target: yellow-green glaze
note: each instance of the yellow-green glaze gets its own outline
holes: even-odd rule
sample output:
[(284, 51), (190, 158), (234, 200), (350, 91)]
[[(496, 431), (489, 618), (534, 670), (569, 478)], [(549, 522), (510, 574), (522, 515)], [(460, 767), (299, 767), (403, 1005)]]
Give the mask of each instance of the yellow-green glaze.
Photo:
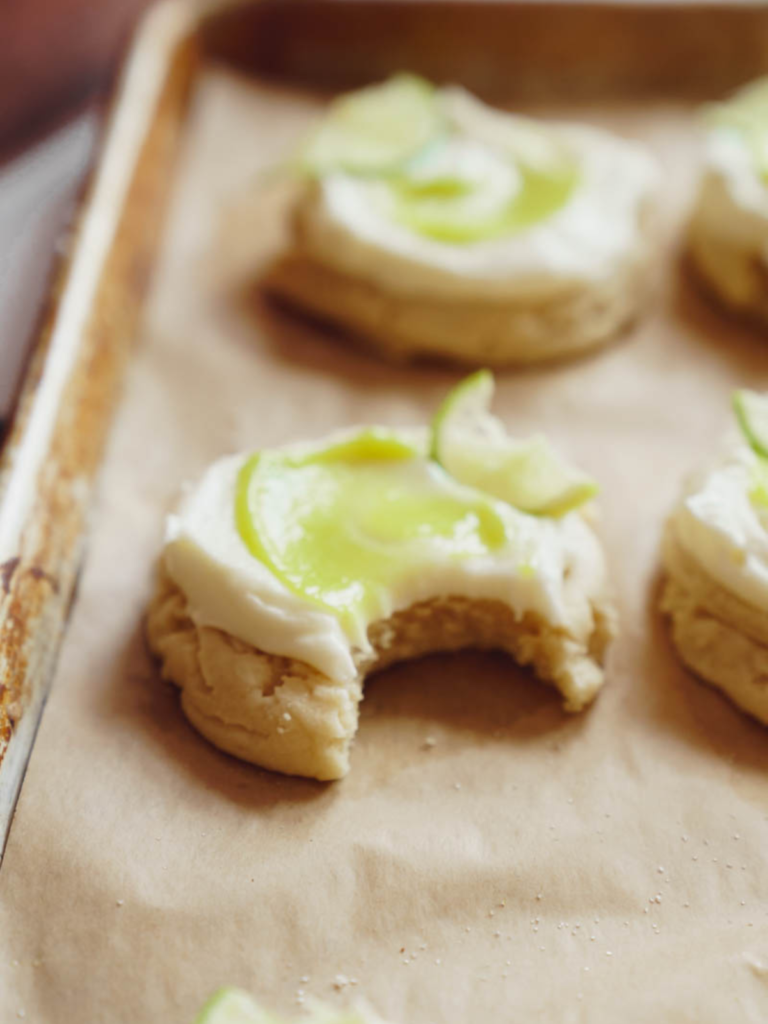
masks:
[(764, 510), (768, 509), (768, 463), (761, 458), (753, 468), (751, 484), (749, 495), (751, 502), (755, 505)]
[(449, 479), (442, 469), (403, 440), (388, 432), (367, 430), (349, 440), (303, 456), (264, 451), (249, 458), (238, 473), (234, 514), (238, 532), (251, 553), (267, 565), (290, 590), (349, 624), (350, 620), (376, 618), (398, 581), (419, 574), (434, 558), (435, 545), (449, 560), (484, 555), (499, 549), (507, 540), (507, 528), (495, 502), (477, 490), (440, 485)]
[(464, 244), (513, 235), (551, 216), (567, 203), (580, 179), (575, 164), (570, 162), (560, 166), (541, 170), (519, 163), (518, 170), (521, 180), (520, 188), (503, 209), (483, 219), (471, 219), (460, 215), (456, 204), (472, 189), (458, 180), (442, 179), (416, 187), (413, 183), (394, 181), (390, 186), (395, 197), (394, 215), (397, 221), (422, 235), (445, 243)]

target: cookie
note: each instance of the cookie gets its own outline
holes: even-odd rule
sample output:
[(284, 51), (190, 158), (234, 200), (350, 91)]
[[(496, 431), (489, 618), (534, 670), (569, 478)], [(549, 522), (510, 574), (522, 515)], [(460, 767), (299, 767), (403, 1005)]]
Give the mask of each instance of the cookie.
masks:
[[(636, 318), (647, 299), (648, 264), (654, 249), (649, 218), (659, 172), (642, 146), (593, 127), (535, 121), (489, 108), (460, 89), (408, 85), (396, 80), (345, 98), (318, 129), (320, 139), (331, 133), (319, 156), (311, 142), (292, 212), (290, 243), (264, 276), (265, 289), (286, 302), (333, 324), (390, 359), (404, 361), (426, 357), (473, 365), (506, 366), (562, 358), (607, 342)], [(360, 140), (336, 127), (357, 124), (347, 108), (368, 112), (367, 126), (374, 126), (395, 100), (407, 126), (409, 103), (422, 112), (411, 152), (396, 165), (350, 166), (349, 148), (360, 161)], [(431, 108), (435, 121), (433, 136), (424, 126)]]
[(562, 694), (566, 711), (580, 711), (592, 701), (604, 682), (603, 657), (617, 624), (603, 551), (592, 523), (595, 482), (562, 460), (544, 439), (514, 440), (487, 410), (493, 380), (482, 373), (457, 386), (438, 411), (431, 431), (361, 426), (316, 442), (223, 458), (211, 466), (169, 520), (157, 587), (147, 618), (147, 636), (166, 676), (180, 687), (182, 707), (194, 726), (221, 749), (266, 768), (328, 781), (346, 774), (366, 677), (394, 663), (432, 653), (471, 649), (504, 651)]
[(700, 677), (723, 691), (736, 705), (768, 725), (768, 444), (768, 396), (741, 390), (734, 395), (735, 425), (710, 463), (687, 480), (682, 495), (666, 524), (662, 554), (665, 573), (660, 608), (670, 620), (672, 640), (683, 662)]
[(705, 145), (703, 171), (689, 227), (688, 248), (691, 262), (702, 282), (719, 302), (733, 311), (768, 324), (768, 81), (767, 77), (739, 92), (732, 100), (709, 111)]

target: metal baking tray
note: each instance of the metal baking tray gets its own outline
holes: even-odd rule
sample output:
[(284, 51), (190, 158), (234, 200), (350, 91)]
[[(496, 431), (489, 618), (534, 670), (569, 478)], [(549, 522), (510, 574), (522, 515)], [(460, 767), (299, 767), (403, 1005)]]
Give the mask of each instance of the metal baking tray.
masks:
[(91, 496), (132, 347), (167, 203), (174, 185), (174, 161), (184, 126), (188, 97), (199, 69), (211, 60), (260, 78), (330, 91), (375, 79), (404, 67), (434, 78), (458, 80), (491, 99), (555, 102), (630, 97), (647, 99), (715, 96), (768, 68), (768, 14), (761, 3), (661, 4), (354, 2), (323, 0), (196, 5), (169, 0), (152, 10), (139, 29), (117, 88), (100, 156), (41, 322), (35, 348), (4, 440), (0, 462), (0, 841), (6, 837), (52, 676), (88, 541)]

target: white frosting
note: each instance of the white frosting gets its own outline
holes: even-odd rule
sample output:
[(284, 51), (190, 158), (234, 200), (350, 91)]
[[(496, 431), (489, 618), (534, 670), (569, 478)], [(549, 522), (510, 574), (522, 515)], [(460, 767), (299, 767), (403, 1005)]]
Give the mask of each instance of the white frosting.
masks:
[(725, 127), (717, 127), (707, 134), (705, 145), (705, 164), (696, 216), (717, 237), (739, 249), (762, 252), (768, 263), (768, 183), (760, 174), (751, 148), (739, 131)]
[(747, 602), (762, 608), (768, 608), (768, 510), (762, 510), (750, 500), (758, 457), (742, 438), (731, 437), (727, 442), (714, 465), (692, 478), (679, 505), (673, 514), (672, 522), (676, 538), (682, 547), (710, 576), (724, 587)]
[(388, 216), (380, 182), (338, 171), (323, 177), (307, 197), (301, 212), (304, 243), (314, 259), (392, 291), (426, 296), (497, 300), (520, 295), (550, 295), (584, 283), (602, 280), (615, 272), (617, 263), (633, 255), (642, 241), (641, 216), (660, 177), (654, 159), (639, 145), (592, 127), (550, 123), (543, 142), (527, 127), (528, 138), (517, 138), (519, 119), (483, 105), (459, 89), (442, 91), (444, 105), (462, 133), (462, 142), (452, 148), (456, 171), (463, 162), (478, 160), (476, 149), (497, 146), (496, 153), (524, 148), (527, 160), (546, 159), (546, 153), (536, 153), (537, 146), (565, 145), (579, 167), (579, 181), (567, 202), (550, 216), (517, 233), (488, 240), (454, 244), (423, 236)]
[[(217, 627), (268, 653), (300, 659), (337, 681), (355, 677), (354, 651), (368, 648), (367, 632), (370, 622), (361, 619), (348, 625), (289, 590), (265, 565), (251, 554), (238, 533), (234, 517), (236, 479), (247, 455), (235, 455), (216, 461), (184, 499), (178, 512), (168, 518), (164, 555), (167, 572), (186, 595), (192, 620), (198, 625)], [(430, 598), (453, 595), (502, 600), (520, 617), (527, 611), (537, 612), (556, 624), (582, 631), (589, 623), (590, 599), (605, 587), (605, 565), (598, 539), (579, 513), (571, 513), (557, 520), (528, 516), (499, 501), (496, 509), (506, 522), (508, 536), (515, 539), (489, 557), (450, 558), (437, 545), (430, 551), (428, 570), (402, 578), (389, 594), (383, 617)], [(430, 483), (448, 493), (466, 494), (468, 490), (441, 473), (432, 472)], [(431, 463), (424, 459), (424, 472), (431, 473)], [(524, 562), (535, 571), (520, 570)]]
[(427, 181), (438, 176), (455, 177), (472, 186), (473, 190), (467, 199), (462, 200), (462, 205), (472, 217), (478, 220), (493, 216), (498, 210), (511, 201), (520, 190), (522, 183), (521, 175), (514, 163), (473, 139), (456, 138), (449, 140), (425, 155), (413, 169), (411, 177), (414, 182)]

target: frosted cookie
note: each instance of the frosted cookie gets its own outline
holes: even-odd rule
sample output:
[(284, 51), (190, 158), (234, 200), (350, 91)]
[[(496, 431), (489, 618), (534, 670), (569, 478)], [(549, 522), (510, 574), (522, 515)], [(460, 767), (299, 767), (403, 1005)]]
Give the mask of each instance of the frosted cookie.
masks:
[(704, 168), (689, 233), (689, 250), (694, 267), (714, 295), (732, 309), (768, 321), (768, 76), (743, 89), (729, 102), (712, 108), (708, 116)]
[(290, 248), (269, 271), (265, 286), (279, 296), (360, 336), (384, 355), (399, 360), (430, 356), (477, 365), (521, 364), (570, 355), (606, 342), (634, 318), (642, 306), (649, 254), (648, 213), (658, 174), (655, 163), (641, 146), (594, 127), (540, 122), (494, 110), (459, 88), (436, 89), (411, 75), (340, 98), (307, 142), (299, 163), (304, 173), (294, 210)]
[[(224, 988), (219, 991), (209, 1000), (195, 1020), (195, 1024), (285, 1024), (285, 1020), (263, 1010), (247, 992), (234, 988)], [(384, 1024), (380, 1017), (367, 1007), (344, 1011), (335, 1010), (316, 1001), (312, 1001), (309, 1015), (302, 1015), (302, 1024)]]
[(168, 522), (159, 585), (148, 614), (148, 637), (166, 676), (180, 686), (182, 706), (191, 722), (213, 743), (238, 757), (275, 770), (327, 780), (346, 774), (366, 676), (396, 661), (434, 652), (469, 648), (505, 650), (562, 693), (566, 710), (579, 711), (592, 701), (603, 683), (602, 657), (615, 627), (603, 553), (587, 514), (596, 487), (588, 477), (564, 463), (542, 437), (516, 442), (487, 410), (494, 389), (491, 374), (482, 370), (451, 392), (430, 429), (355, 428), (319, 441), (220, 459), (205, 474)]
[(742, 390), (733, 399), (741, 430), (728, 437), (713, 464), (691, 478), (680, 501), (667, 522), (662, 557), (666, 574), (660, 607), (671, 619), (673, 641), (682, 660), (700, 677), (724, 691), (740, 707), (768, 725), (768, 396)]

